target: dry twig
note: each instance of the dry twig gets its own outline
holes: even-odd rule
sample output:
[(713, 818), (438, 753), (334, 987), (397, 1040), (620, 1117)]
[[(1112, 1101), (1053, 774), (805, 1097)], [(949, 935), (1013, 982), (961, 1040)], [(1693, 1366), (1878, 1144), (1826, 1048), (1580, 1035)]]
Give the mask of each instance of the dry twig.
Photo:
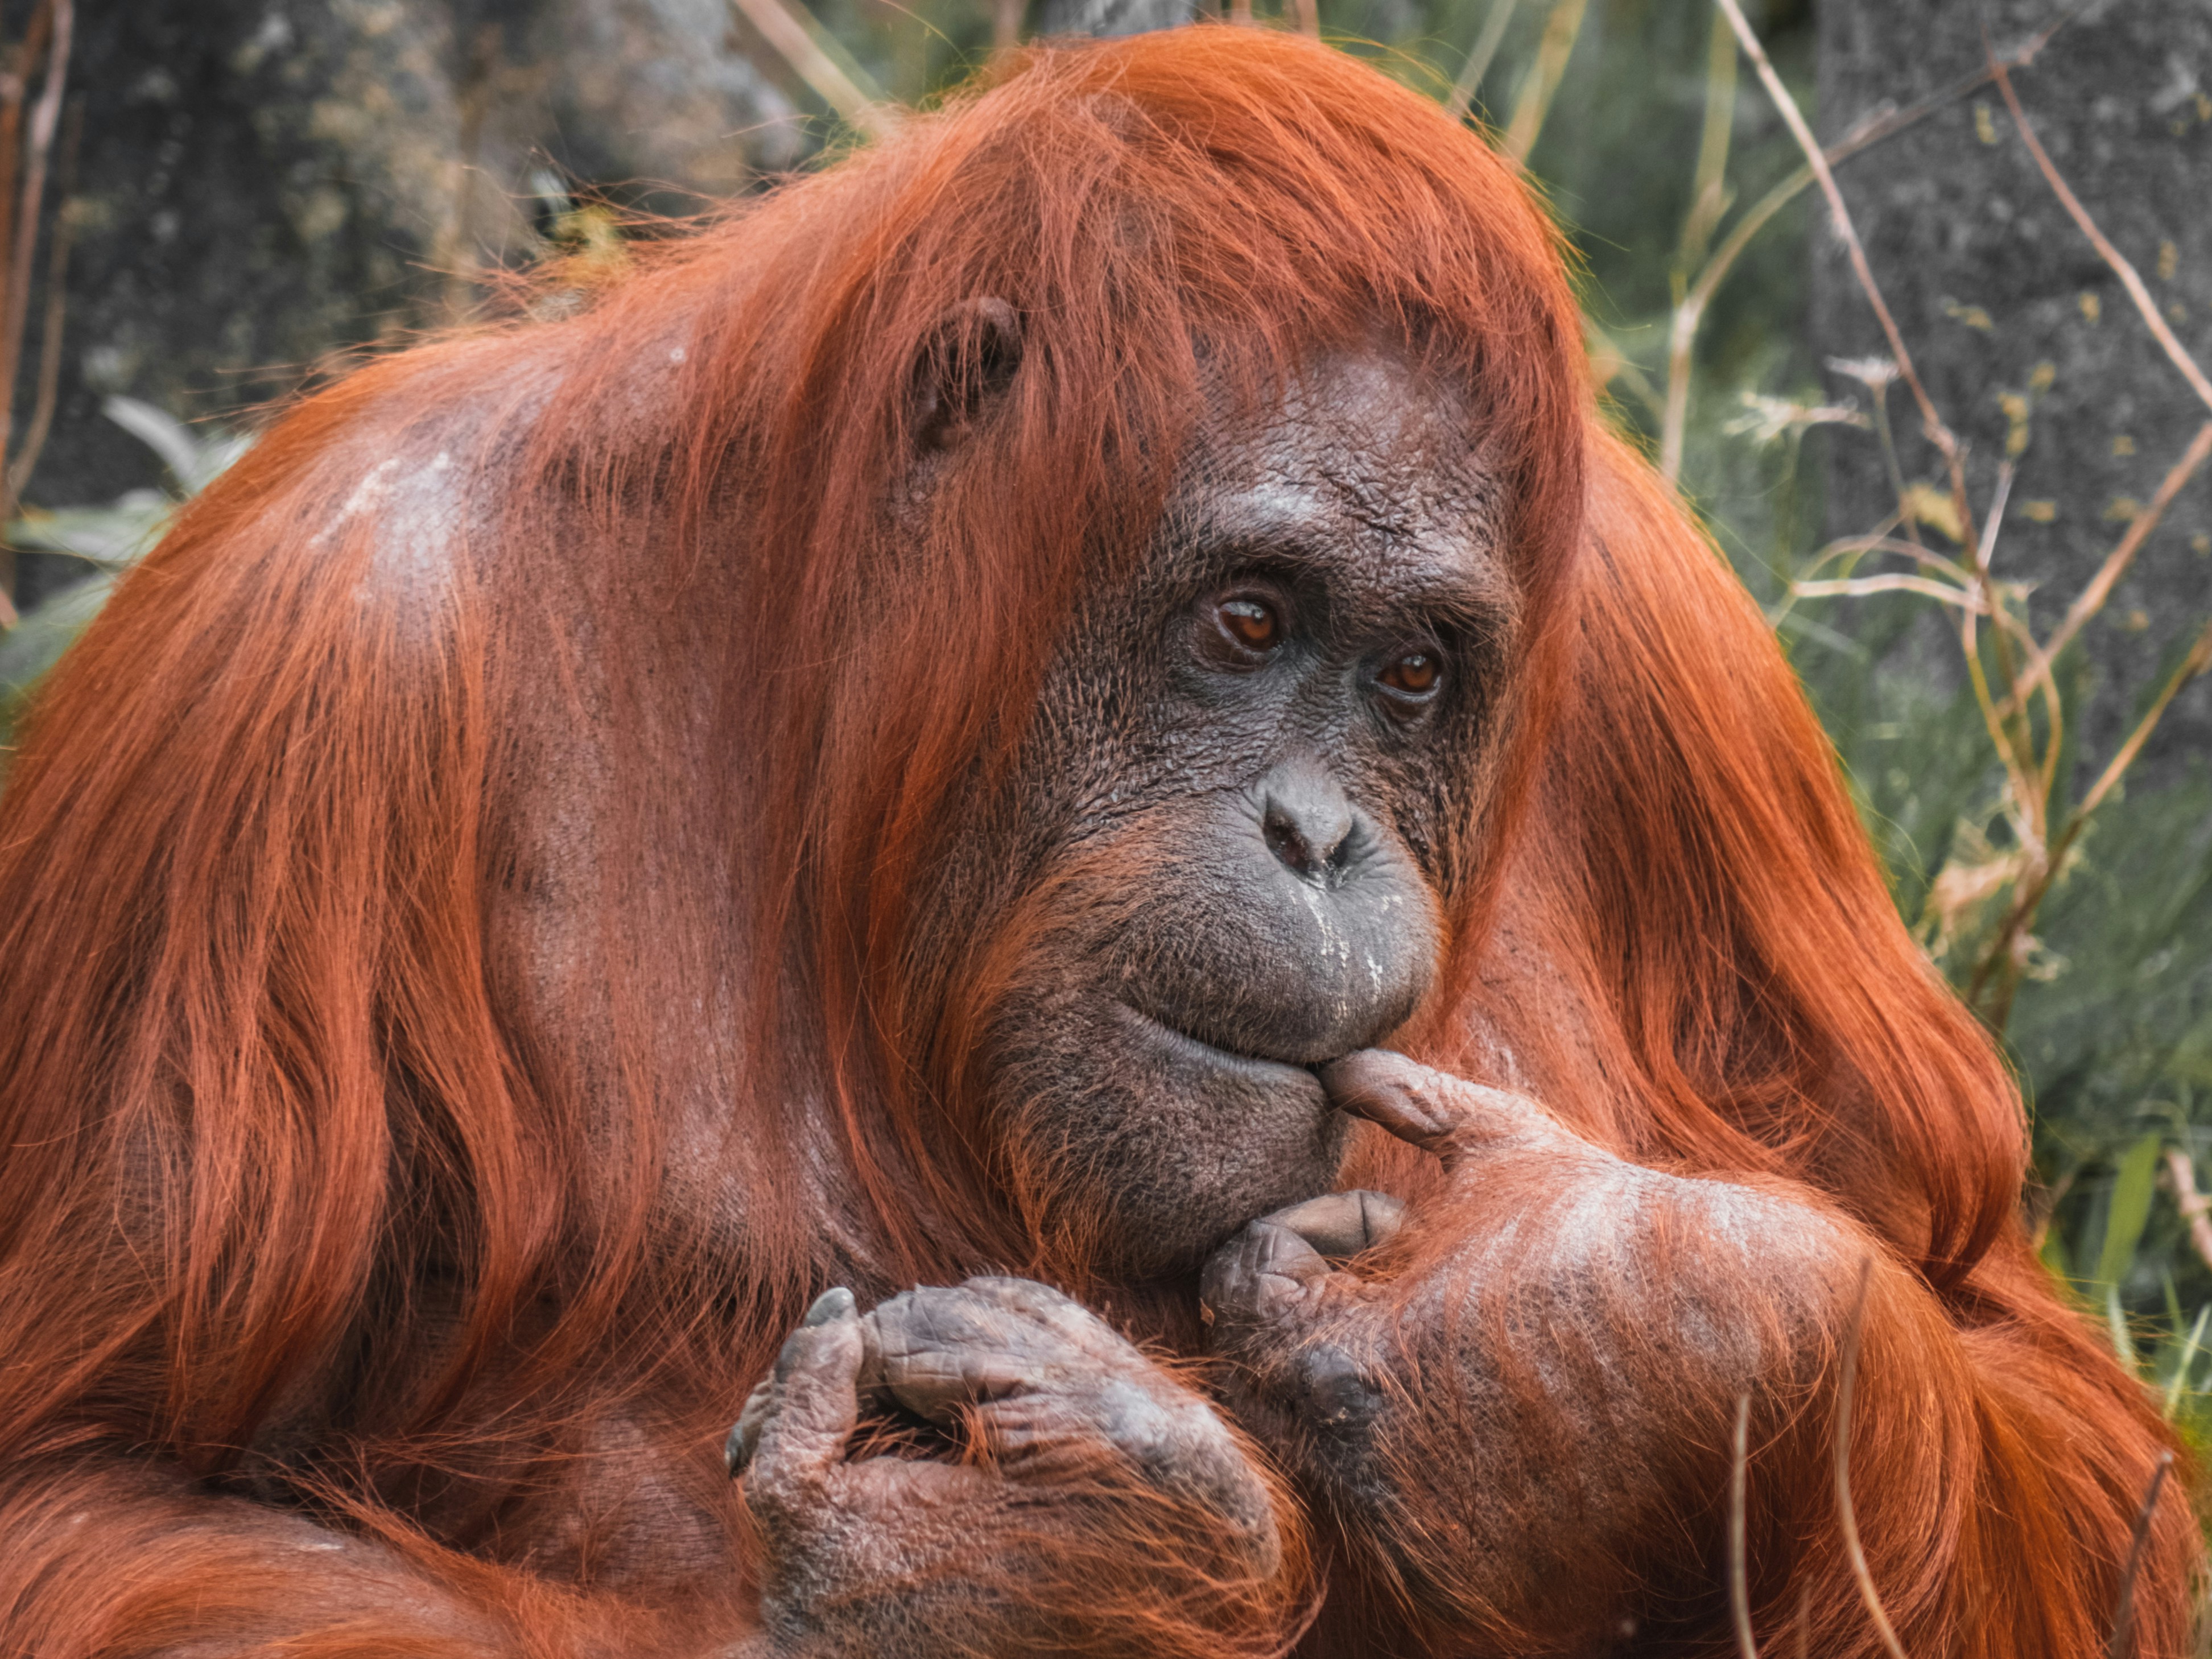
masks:
[(2055, 196), (2122, 283), (2160, 347), (2207, 407), (2212, 407), (2212, 384), (2168, 326), (2133, 264), (2106, 238), (2051, 160), (2027, 118), (2010, 81), (2008, 66), (1992, 61), (1993, 77), (2021, 135)]
[[(1834, 1480), (1840, 1528), (1854, 1579), (1890, 1659), (1908, 1659), (1887, 1616), (1872, 1578), (1859, 1535), (1849, 1481), (1850, 1437), (1856, 1376), (1863, 1345), (1863, 1328), (1874, 1264), (1871, 1255), (1863, 1261), (1858, 1290), (1846, 1336), (1837, 1401), (1834, 1445)], [(1733, 4), (1733, 0), (1719, 0), (1722, 4)]]
[(2071, 605), (2047, 641), (2033, 656), (2019, 682), (2014, 687), (2006, 707), (2008, 712), (2018, 709), (2039, 682), (2048, 683), (2052, 664), (2083, 626), (2102, 609), (2112, 591), (2179, 493), (2212, 453), (2212, 421), (2200, 428), (2188, 447), (2166, 474), (2149, 505), (2139, 511), (2119, 542)]
[(2166, 1149), (2165, 1161), (2179, 1209), (2187, 1224), (2191, 1244), (2208, 1267), (2212, 1267), (2212, 1201), (2199, 1191), (2194, 1179), (2193, 1161), (2185, 1148), (2175, 1146)]
[(1761, 1659), (1751, 1622), (1746, 1549), (1748, 1426), (1752, 1397), (1748, 1392), (1739, 1396), (1733, 1443), (1728, 1547), (1731, 1610), (1740, 1659)]
[(1827, 200), (1834, 228), (1845, 246), (1854, 274), (1880, 325), (1899, 374), (1916, 399), (1927, 437), (1945, 457), (1949, 471), (1954, 507), (1969, 538), (1973, 535), (1972, 517), (1966, 496), (1961, 453), (1955, 438), (1942, 419), (1917, 372), (1897, 325), (1883, 297), (1826, 155), (1799, 108), (1751, 27), (1737, 0), (1715, 0), (1726, 14), (1740, 44), (1806, 158)]
[(897, 125), (897, 108), (861, 84), (852, 71), (837, 63), (823, 46), (799, 0), (730, 0), (732, 5), (812, 91), (823, 99), (846, 124), (870, 138), (884, 137)]
[[(1676, 306), (1670, 322), (1667, 389), (1663, 406), (1660, 453), (1661, 471), (1671, 482), (1679, 477), (1686, 416), (1692, 350), (1705, 314), (1720, 286), (1760, 229), (1816, 179), (1813, 167), (1805, 165), (1772, 188), (1743, 215), (1705, 264)], [(1906, 129), (1929, 115), (1990, 82), (2003, 68), (2027, 67), (2067, 21), (2063, 16), (2030, 38), (2008, 56), (1911, 106), (1871, 114), (1822, 153), (1831, 167)]]
[(57, 406), (66, 307), (66, 279), (76, 228), (73, 202), (76, 184), (76, 164), (82, 140), (83, 107), (81, 98), (72, 102), (64, 141), (60, 198), (51, 241), (37, 377), (32, 417), (17, 453), (8, 465), (6, 484), (8, 501), (19, 501), (33, 471), (48, 436)]
[(2134, 1593), (2158, 1500), (2175, 1457), (2170, 1450), (2162, 1452), (2137, 1512), (2131, 1535), (2130, 1551), (2118, 1597), (2112, 1629), (2107, 1651), (2109, 1659), (2127, 1659), (2132, 1648)]

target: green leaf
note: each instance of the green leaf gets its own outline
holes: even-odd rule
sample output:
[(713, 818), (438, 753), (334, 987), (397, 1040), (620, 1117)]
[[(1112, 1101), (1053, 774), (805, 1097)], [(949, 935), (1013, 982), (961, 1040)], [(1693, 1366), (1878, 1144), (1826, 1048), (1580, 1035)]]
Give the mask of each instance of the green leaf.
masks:
[(2180, 1352), (2164, 1397), (2163, 1415), (2169, 1421), (2173, 1419), (2180, 1401), (2186, 1389), (2189, 1373), (2201, 1346), (2209, 1316), (2212, 1316), (2212, 1303), (2199, 1309), (2195, 1322), (2182, 1344)]
[(155, 452), (188, 497), (204, 489), (243, 453), (251, 440), (242, 435), (215, 432), (200, 434), (155, 406), (127, 397), (112, 396), (102, 401), (102, 414)]
[(2063, 1283), (2071, 1278), (2070, 1264), (2060, 1230), (2055, 1224), (2046, 1226), (2045, 1237), (2039, 1251), (2039, 1259), (2057, 1280)]
[(2132, 1266), (2148, 1217), (2163, 1134), (2154, 1132), (2140, 1139), (2121, 1159), (2112, 1194), (2104, 1240), (2098, 1263), (2096, 1280), (2107, 1285), (2118, 1285)]
[(102, 608), (117, 579), (114, 574), (104, 574), (57, 592), (25, 614), (15, 628), (0, 636), (0, 747), (9, 741), (25, 696)]
[(70, 554), (98, 566), (116, 567), (135, 562), (157, 543), (174, 509), (176, 502), (157, 490), (129, 491), (106, 507), (64, 508), (53, 511), (30, 509), (6, 526), (7, 541), (15, 547)]
[(2129, 1327), (2126, 1313), (2121, 1304), (2117, 1284), (2108, 1283), (2106, 1288), (2106, 1311), (2114, 1352), (2130, 1372), (2137, 1371), (2139, 1364), (2137, 1354)]

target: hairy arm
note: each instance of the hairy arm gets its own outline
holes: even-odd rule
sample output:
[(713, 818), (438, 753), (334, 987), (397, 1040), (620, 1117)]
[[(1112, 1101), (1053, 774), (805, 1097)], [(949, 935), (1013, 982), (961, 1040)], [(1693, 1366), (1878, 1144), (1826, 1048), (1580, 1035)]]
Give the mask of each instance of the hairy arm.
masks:
[(0, 1565), (0, 1650), (54, 1659), (210, 1659), (276, 1651), (321, 1659), (370, 1653), (470, 1659), (514, 1651), (528, 1638), (557, 1643), (550, 1651), (582, 1650), (588, 1636), (580, 1607), (530, 1607), (516, 1578), (439, 1553), (323, 1526), (297, 1512), (197, 1489), (180, 1472), (106, 1455), (18, 1465), (0, 1486), (0, 1532), (9, 1542)]
[[(1730, 1577), (1726, 1544), (1735, 1414), (1747, 1399), (1746, 1591), (1760, 1640), (1791, 1652), (1802, 1624), (1820, 1655), (1876, 1654), (1882, 1644), (1844, 1546), (1834, 1459), (1838, 1385), (1847, 1351), (1856, 1356), (1847, 1471), (1853, 1511), (1883, 1613), (1912, 1652), (2018, 1655), (2100, 1650), (2117, 1592), (2118, 1561), (2148, 1468), (2063, 1443), (2046, 1390), (2070, 1387), (2060, 1324), (2045, 1333), (2051, 1352), (2023, 1355), (2020, 1332), (1971, 1328), (1878, 1239), (1811, 1192), (1784, 1184), (1678, 1177), (1626, 1163), (1571, 1134), (1531, 1103), (1376, 1052), (1340, 1063), (1328, 1080), (1341, 1105), (1440, 1155), (1449, 1200), (1401, 1231), (1391, 1200), (1339, 1194), (1254, 1224), (1215, 1257), (1206, 1282), (1217, 1348), (1236, 1363), (1233, 1398), (1243, 1419), (1297, 1469), (1373, 1576), (1396, 1585), (1433, 1650), (1607, 1652), (1631, 1637), (1725, 1638)], [(1354, 1273), (1332, 1263), (1381, 1243)]]
[[(789, 1340), (731, 1436), (730, 1456), (759, 1539), (752, 1572), (711, 1574), (676, 1596), (586, 1589), (437, 1547), (387, 1514), (323, 1525), (307, 1512), (210, 1492), (149, 1462), (87, 1456), (21, 1464), (0, 1483), (0, 1652), (58, 1659), (216, 1659), (252, 1654), (428, 1659), (651, 1656), (651, 1659), (981, 1659), (1047, 1653), (1168, 1659), (1279, 1650), (1303, 1586), (1297, 1530), (1288, 1505), (1214, 1408), (1072, 1301), (1027, 1280), (989, 1279), (903, 1293), (863, 1316), (846, 1291), (827, 1294)], [(933, 1426), (957, 1456), (902, 1455), (870, 1444), (860, 1427), (864, 1408)]]

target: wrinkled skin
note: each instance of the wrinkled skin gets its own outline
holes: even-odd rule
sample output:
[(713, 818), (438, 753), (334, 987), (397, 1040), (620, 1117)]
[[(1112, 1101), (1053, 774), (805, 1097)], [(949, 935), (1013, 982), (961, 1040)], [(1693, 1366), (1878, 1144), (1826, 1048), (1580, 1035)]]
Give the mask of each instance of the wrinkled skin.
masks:
[[(1386, 1051), (1364, 1051), (1322, 1070), (1332, 1100), (1442, 1159), (1449, 1235), (1420, 1238), (1396, 1200), (1367, 1192), (1331, 1194), (1254, 1221), (1213, 1256), (1203, 1279), (1212, 1349), (1229, 1361), (1228, 1402), (1340, 1523), (1352, 1550), (1431, 1622), (1479, 1651), (1515, 1650), (1515, 1632), (1567, 1652), (1601, 1650), (1637, 1631), (1674, 1594), (1694, 1631), (1719, 1579), (1681, 1518), (1726, 1485), (1728, 1425), (1741, 1396), (1784, 1397), (1806, 1387), (1820, 1324), (1854, 1293), (1837, 1265), (1859, 1255), (1832, 1220), (1784, 1196), (1736, 1184), (1667, 1176), (1624, 1161), (1570, 1133), (1531, 1101), (1429, 1069)], [(1380, 1250), (1381, 1274), (1346, 1272), (1344, 1260)], [(1449, 1533), (1421, 1521), (1441, 1514), (1458, 1522)], [(1657, 1392), (1622, 1383), (1663, 1377)]]
[(1019, 872), (1022, 890), (989, 905), (1032, 942), (993, 1021), (987, 1085), (1024, 1164), (1075, 1170), (1065, 1198), (1097, 1227), (1109, 1258), (1133, 1280), (1188, 1273), (1245, 1219), (1333, 1186), (1346, 1136), (1310, 1068), (1376, 1042), (1413, 1012), (1434, 975), (1454, 830), (1476, 812), (1516, 613), (1492, 543), (1502, 509), (1459, 398), (1381, 352), (1326, 358), (1261, 424), (1219, 413), (1200, 430), (1156, 541), (1126, 585), (1103, 584), (1069, 630), (1002, 822), (1012, 832), (975, 838), (980, 866)]
[[(770, 1559), (763, 1607), (769, 1644), (787, 1650), (878, 1653), (1100, 1650), (1111, 1634), (1085, 1630), (1080, 1583), (1037, 1583), (1030, 1600), (1014, 1601), (1006, 1585), (1035, 1581), (1043, 1540), (1064, 1573), (1066, 1529), (1083, 1525), (1097, 1534), (1098, 1569), (1112, 1571), (1130, 1547), (1176, 1547), (1194, 1580), (1206, 1570), (1263, 1584), (1281, 1565), (1268, 1492), (1217, 1413), (1066, 1297), (1024, 1279), (980, 1277), (958, 1287), (911, 1290), (860, 1316), (848, 1291), (826, 1292), (789, 1340), (730, 1437), (732, 1471), (741, 1473)], [(905, 1412), (943, 1431), (973, 1435), (988, 1465), (881, 1455), (847, 1461), (862, 1407)]]

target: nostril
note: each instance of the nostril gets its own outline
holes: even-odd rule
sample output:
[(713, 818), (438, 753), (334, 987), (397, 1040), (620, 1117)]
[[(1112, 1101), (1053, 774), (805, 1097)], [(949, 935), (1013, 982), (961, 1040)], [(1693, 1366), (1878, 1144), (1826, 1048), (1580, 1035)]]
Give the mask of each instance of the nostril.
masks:
[(1263, 836), (1267, 846), (1278, 860), (1294, 872), (1303, 875), (1313, 874), (1314, 855), (1304, 837), (1293, 820), (1280, 810), (1269, 810), (1263, 821)]
[(1259, 795), (1263, 839), (1278, 862), (1310, 882), (1332, 882), (1340, 877), (1358, 848), (1357, 815), (1341, 787), (1316, 764), (1291, 763), (1279, 768), (1267, 779)]
[(1311, 880), (1341, 875), (1356, 849), (1356, 827), (1348, 817), (1322, 824), (1321, 836), (1316, 836), (1300, 818), (1279, 805), (1271, 804), (1263, 819), (1263, 839), (1276, 859), (1290, 870)]

